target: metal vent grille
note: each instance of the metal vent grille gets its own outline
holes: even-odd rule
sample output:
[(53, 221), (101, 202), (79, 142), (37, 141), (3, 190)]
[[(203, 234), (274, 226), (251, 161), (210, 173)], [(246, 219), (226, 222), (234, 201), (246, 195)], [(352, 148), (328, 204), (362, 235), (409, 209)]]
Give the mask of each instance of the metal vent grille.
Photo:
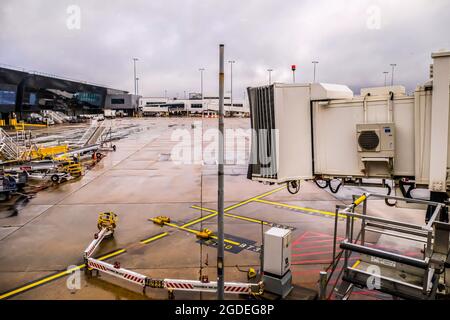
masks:
[(254, 174), (261, 176), (262, 178), (273, 179), (277, 179), (276, 149), (275, 140), (276, 137), (275, 132), (274, 92), (273, 85), (269, 86), (254, 88), (248, 88), (248, 92), (251, 117), (251, 123), (253, 131), (251, 152), (249, 170), (249, 179)]
[(380, 142), (380, 141), (379, 137), (375, 131), (364, 131), (360, 133), (358, 140), (359, 145), (362, 149), (367, 150), (373, 150), (377, 148)]

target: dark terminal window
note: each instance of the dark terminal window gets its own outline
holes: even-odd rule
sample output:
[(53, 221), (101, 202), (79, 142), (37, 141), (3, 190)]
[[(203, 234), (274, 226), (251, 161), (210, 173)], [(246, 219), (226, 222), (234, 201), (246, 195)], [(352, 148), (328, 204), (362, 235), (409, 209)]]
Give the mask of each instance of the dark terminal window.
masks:
[(125, 103), (124, 99), (112, 98), (111, 100), (111, 104), (123, 104)]

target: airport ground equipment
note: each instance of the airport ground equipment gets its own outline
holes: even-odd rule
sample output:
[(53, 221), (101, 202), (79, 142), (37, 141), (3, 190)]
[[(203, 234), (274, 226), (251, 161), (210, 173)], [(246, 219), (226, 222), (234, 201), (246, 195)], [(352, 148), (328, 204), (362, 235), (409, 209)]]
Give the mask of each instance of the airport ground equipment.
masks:
[[(353, 181), (371, 178), (393, 181), (395, 190), (401, 192), (404, 197), (411, 197), (411, 188), (428, 188), (431, 192), (430, 200), (440, 202), (448, 198), (447, 192), (450, 186), (450, 176), (447, 169), (450, 165), (449, 147), (450, 125), (450, 51), (433, 53), (433, 74), (430, 80), (416, 88), (412, 95), (408, 95), (403, 86), (395, 86), (361, 89), (360, 96), (353, 96), (353, 92), (346, 86), (320, 83), (304, 84), (284, 84), (276, 83), (268, 86), (247, 88), (251, 112), (252, 142), (248, 179), (271, 184), (286, 184), (295, 192), (292, 184), (302, 180), (314, 180), (323, 187), (331, 187), (331, 182), (349, 180)], [(403, 188), (407, 182), (409, 190)]]
[[(119, 263), (110, 264), (92, 257), (102, 241), (108, 236), (112, 236), (117, 225), (118, 220), (117, 215), (111, 212), (104, 212), (99, 214), (97, 225), (99, 232), (94, 235), (94, 239), (83, 252), (83, 258), (87, 267), (86, 270), (90, 271), (94, 270), (108, 274), (117, 278), (122, 279), (142, 287), (143, 291), (148, 287), (153, 288), (166, 289), (169, 293), (169, 297), (173, 297), (173, 291), (202, 292), (208, 292), (212, 293), (217, 292), (217, 281), (209, 281), (207, 277), (203, 276), (200, 280), (172, 279), (155, 279), (121, 267)], [(230, 294), (236, 294), (259, 295), (263, 293), (263, 282), (253, 283), (225, 282), (224, 292)], [(167, 220), (165, 216), (162, 220)]]
[[(346, 216), (345, 221), (345, 238), (340, 244), (341, 253), (333, 252), (333, 268), (328, 275), (328, 281), (321, 281), (321, 296), (325, 297), (327, 283), (339, 265), (342, 269), (338, 276), (342, 280), (336, 289), (336, 298), (347, 299), (355, 286), (371, 290), (375, 290), (386, 293), (398, 298), (428, 300), (450, 295), (450, 261), (449, 254), (450, 224), (443, 221), (443, 214), (447, 205), (440, 203), (415, 199), (408, 199), (372, 193), (368, 193), (359, 197), (349, 206), (336, 206), (336, 213)], [(420, 225), (368, 214), (368, 199), (385, 199), (397, 200), (424, 204), (434, 207), (433, 214), (427, 224)], [(389, 237), (395, 241), (406, 240), (415, 247), (417, 252), (406, 255), (401, 254), (396, 251), (377, 247), (366, 241), (368, 233), (379, 234)], [(334, 242), (336, 246), (338, 222), (337, 217), (335, 221)], [(356, 213), (356, 208), (361, 205), (362, 209), (360, 213)], [(357, 263), (351, 263), (357, 256)]]
[(284, 298), (293, 290), (292, 281), (292, 274), (290, 270), (291, 262), (291, 230), (278, 228), (273, 227), (264, 233), (264, 244), (263, 275), (262, 280), (266, 291), (276, 294), (283, 298)]
[(19, 158), (21, 154), (20, 147), (8, 134), (4, 129), (0, 128), (0, 156), (6, 160), (15, 160)]

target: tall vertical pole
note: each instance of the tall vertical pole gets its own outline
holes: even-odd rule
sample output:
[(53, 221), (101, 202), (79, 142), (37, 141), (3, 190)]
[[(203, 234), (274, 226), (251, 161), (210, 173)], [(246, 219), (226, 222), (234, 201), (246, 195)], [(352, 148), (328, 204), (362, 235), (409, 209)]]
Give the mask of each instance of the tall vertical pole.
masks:
[(384, 73), (383, 71), (384, 77), (384, 85), (386, 88), (387, 84), (387, 76), (389, 72), (385, 71)]
[(200, 68), (199, 71), (200, 71), (201, 79), (201, 98), (203, 101), (203, 71), (205, 70), (204, 68)]
[(139, 93), (139, 79), (140, 78), (136, 77), (136, 95), (140, 94)]
[(392, 69), (391, 80), (391, 86), (395, 85), (394, 84), (394, 70), (397, 65), (395, 64), (391, 64)]
[(316, 61), (312, 61), (312, 62), (314, 66), (313, 82), (314, 84), (316, 81), (316, 65), (320, 62)]
[(232, 108), (233, 104), (233, 64), (236, 62), (233, 60), (228, 61), (229, 64), (230, 62), (230, 105)]
[(136, 70), (136, 61), (138, 61), (138, 58), (133, 58), (134, 70), (134, 92), (136, 96), (137, 94), (137, 85)]
[(269, 85), (271, 85), (271, 72), (274, 70), (272, 69), (267, 69), (269, 77)]
[(224, 217), (224, 45), (220, 43), (219, 50), (219, 63), (220, 67), (219, 80), (219, 133), (219, 148), (218, 153), (219, 157), (218, 162), (218, 238), (217, 261), (217, 274), (218, 278), (217, 295), (218, 300), (224, 300), (224, 227), (223, 223)]

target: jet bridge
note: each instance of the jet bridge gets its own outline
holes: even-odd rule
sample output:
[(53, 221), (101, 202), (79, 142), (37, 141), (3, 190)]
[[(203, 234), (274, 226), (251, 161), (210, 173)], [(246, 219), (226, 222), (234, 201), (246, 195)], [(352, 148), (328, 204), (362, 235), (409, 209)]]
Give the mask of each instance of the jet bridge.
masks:
[(269, 86), (248, 88), (253, 134), (248, 179), (271, 184), (286, 184), (293, 193), (298, 192), (299, 180), (314, 180), (322, 187), (329, 187), (334, 193), (339, 189), (330, 187), (331, 181), (338, 180), (342, 183), (364, 185), (369, 178), (383, 181), (380, 185), (391, 190), (397, 189), (405, 198), (412, 198), (411, 192), (415, 187), (428, 188), (431, 192), (431, 201), (444, 202), (448, 197), (446, 193), (450, 186), (450, 179), (447, 173), (450, 163), (449, 143), (450, 77), (450, 51), (433, 53), (433, 75), (430, 81), (417, 87), (413, 95), (407, 95), (404, 87), (398, 86), (361, 89), (361, 96), (353, 96), (353, 92), (346, 86), (320, 83), (306, 84), (286, 84), (276, 83)]

